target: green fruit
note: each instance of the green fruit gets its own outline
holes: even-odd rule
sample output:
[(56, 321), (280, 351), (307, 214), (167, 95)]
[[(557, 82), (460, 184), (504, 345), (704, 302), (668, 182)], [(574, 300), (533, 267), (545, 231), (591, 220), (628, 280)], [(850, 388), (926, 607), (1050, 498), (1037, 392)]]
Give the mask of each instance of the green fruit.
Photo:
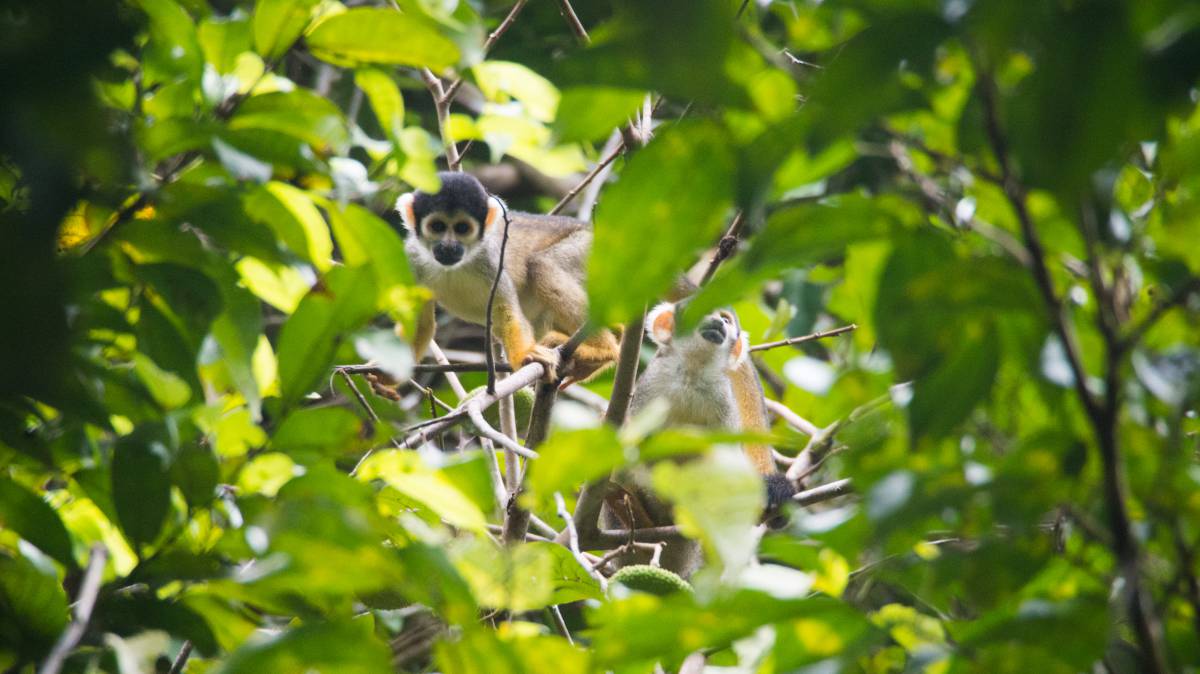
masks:
[(647, 565), (632, 565), (620, 569), (611, 577), (612, 581), (620, 583), (631, 589), (656, 595), (663, 596), (681, 591), (692, 592), (694, 588), (677, 574), (663, 568)]

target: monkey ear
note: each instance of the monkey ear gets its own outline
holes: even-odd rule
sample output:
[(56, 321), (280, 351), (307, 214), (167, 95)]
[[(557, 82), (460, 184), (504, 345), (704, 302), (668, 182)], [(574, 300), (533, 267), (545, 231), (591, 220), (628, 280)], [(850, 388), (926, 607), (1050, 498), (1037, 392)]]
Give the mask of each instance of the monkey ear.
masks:
[(401, 217), (402, 222), (407, 229), (414, 232), (416, 231), (416, 225), (413, 205), (415, 197), (414, 193), (410, 192), (401, 195), (397, 200), (395, 207)]
[(750, 348), (748, 337), (745, 332), (741, 332), (731, 348), (729, 368), (730, 372), (737, 369), (749, 358)]
[(646, 330), (649, 334), (652, 341), (659, 346), (663, 346), (671, 342), (674, 333), (675, 321), (675, 306), (670, 303), (663, 303), (655, 307), (646, 317)]
[(484, 223), (484, 229), (489, 228), (495, 223), (501, 220), (506, 207), (502, 200), (493, 195), (489, 195), (487, 203), (487, 211)]

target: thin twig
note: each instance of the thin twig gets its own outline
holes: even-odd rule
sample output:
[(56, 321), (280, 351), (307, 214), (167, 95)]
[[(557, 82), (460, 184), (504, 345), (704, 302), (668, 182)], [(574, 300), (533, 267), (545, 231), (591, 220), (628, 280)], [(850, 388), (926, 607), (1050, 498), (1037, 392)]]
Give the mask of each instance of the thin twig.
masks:
[(550, 605), (547, 609), (551, 615), (554, 626), (560, 635), (566, 639), (569, 644), (574, 645), (574, 641), (569, 631), (558, 605)]
[(499, 432), (487, 422), (477, 404), (473, 400), (466, 403), (466, 410), (469, 418), (477, 430), (497, 444), (516, 455), (535, 460), (539, 456), (536, 451), (522, 446), (512, 439)]
[(62, 633), (39, 670), (39, 674), (58, 674), (66, 658), (75, 648), (86, 632), (101, 584), (102, 573), (108, 557), (108, 550), (102, 545), (98, 543), (92, 546), (88, 563), (74, 607), (74, 619)]
[[(467, 398), (468, 393), (453, 369), (444, 370), (446, 380), (458, 398), (460, 402)], [(443, 367), (450, 365), (449, 361), (445, 354), (436, 341), (431, 340), (428, 349), (430, 353), (438, 364)]]
[[(610, 162), (597, 173), (583, 192), (576, 210), (576, 217), (586, 222), (592, 222), (594, 208), (599, 196), (599, 193), (613, 169), (614, 164)], [(624, 142), (619, 129), (615, 129), (610, 135), (602, 150), (602, 156), (607, 156), (620, 144)]]
[(779, 347), (799, 344), (839, 335), (845, 333), (858, 329), (856, 323), (844, 326), (824, 331), (815, 332), (807, 335), (771, 342), (763, 343), (751, 346), (749, 351), (754, 352), (772, 349)]
[[(412, 368), (415, 373), (456, 373), (487, 372), (487, 363), (475, 363), (447, 362), (446, 364), (434, 363), (414, 364)], [(369, 373), (376, 374), (384, 372), (378, 366), (367, 364), (360, 364), (356, 365), (338, 365), (333, 368), (337, 371), (344, 371), (350, 374), (365, 374)], [(510, 373), (514, 370), (510, 364), (501, 362), (495, 364), (495, 372), (500, 373)]]
[[(497, 203), (501, 206), (504, 224), (497, 268), (490, 288), (485, 315), (485, 355), (487, 366), (487, 384), (486, 389), (489, 394), (494, 394), (496, 381), (495, 361), (492, 348), (493, 340), (493, 309), (495, 298), (500, 281), (503, 275), (507, 244), (509, 237), (510, 220), (506, 205), (501, 201), (497, 199)], [(511, 358), (511, 354), (505, 354)]]
[(625, 150), (625, 144), (622, 140), (590, 170), (555, 206), (548, 211), (548, 215), (555, 215), (559, 213), (603, 170), (617, 158)]
[(792, 497), (799, 506), (806, 506), (832, 499), (853, 492), (850, 478), (846, 478), (799, 492)]
[(452, 171), (461, 171), (461, 160), (456, 145), (450, 136), (448, 128), (449, 102), (446, 98), (445, 91), (440, 78), (427, 68), (422, 68), (420, 72), (423, 80), (430, 92), (434, 102), (440, 136), (443, 144), (446, 156), (448, 169)]
[[(486, 56), (498, 40), (513, 24), (517, 16), (529, 0), (517, 0), (506, 16), (492, 33), (488, 36), (481, 51)], [(442, 101), (448, 105), (454, 98), (465, 80), (460, 76), (445, 88), (442, 95)]]
[(811, 438), (817, 435), (821, 429), (811, 422), (800, 416), (780, 402), (767, 398), (766, 397), (765, 402), (767, 408), (786, 422), (789, 426)]
[(590, 37), (570, 4), (569, 0), (558, 0), (560, 12), (572, 30), (578, 40), (585, 45), (590, 43)]
[[(469, 400), (481, 411), (493, 404), (500, 398), (513, 395), (516, 391), (527, 386), (544, 377), (545, 369), (541, 363), (534, 362), (524, 366), (497, 384), (495, 394), (482, 393)], [(406, 428), (407, 436), (403, 442), (404, 446), (412, 446), (433, 434), (441, 432), (464, 421), (469, 418), (465, 403), (460, 405), (450, 412), (438, 419), (424, 421)]]
[(716, 251), (699, 284), (703, 286), (711, 279), (722, 262), (731, 256), (736, 247), (746, 220), (743, 211), (739, 210), (735, 215), (728, 230), (720, 240)]
[(597, 581), (603, 594), (607, 594), (607, 580), (602, 574), (595, 570), (584, 556), (580, 548), (580, 542), (573, 517), (566, 507), (561, 493), (555, 492), (555, 500), (557, 513), (563, 519), (568, 540), (568, 547), (582, 568)]
[[(383, 425), (383, 423), (356, 385), (350, 375), (344, 370), (337, 370), (359, 403), (366, 411), (376, 426), (378, 427)], [(389, 437), (390, 441), (398, 450), (402, 447), (395, 437)]]
[(193, 649), (193, 643), (189, 640), (185, 640), (182, 645), (180, 650), (177, 656), (167, 674), (181, 674)]

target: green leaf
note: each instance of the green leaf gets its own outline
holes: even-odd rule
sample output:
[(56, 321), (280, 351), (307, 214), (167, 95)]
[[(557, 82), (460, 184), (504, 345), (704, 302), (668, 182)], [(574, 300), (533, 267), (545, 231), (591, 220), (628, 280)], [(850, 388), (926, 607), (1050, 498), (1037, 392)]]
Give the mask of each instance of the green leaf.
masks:
[(191, 507), (205, 507), (213, 501), (220, 476), (220, 468), (215, 454), (207, 444), (197, 442), (185, 443), (176, 454), (170, 468), (172, 482), (178, 487)]
[(735, 41), (733, 3), (710, 0), (658, 0), (654, 2), (629, 1), (617, 3), (617, 13), (587, 49), (575, 51), (555, 65), (556, 82), (630, 87), (708, 103), (725, 103), (748, 107), (750, 102), (746, 92), (728, 75), (728, 69), (735, 66), (731, 53), (743, 50), (761, 63), (761, 58)]
[(76, 568), (70, 536), (55, 510), (41, 498), (14, 480), (0, 480), (0, 527), (14, 532), (69, 569)]
[(454, 526), (483, 534), (486, 530), (486, 520), (479, 507), (442, 475), (423, 466), (417, 455), (399, 450), (388, 450), (374, 453), (363, 462), (356, 475), (363, 481), (379, 479), (405, 496), (424, 505), (440, 519)]
[(220, 18), (211, 17), (201, 22), (198, 31), (198, 39), (207, 61), (221, 74), (231, 73), (236, 69), (238, 56), (252, 48), (252, 32), (250, 22), (244, 15), (231, 15), (230, 17)]
[(351, 204), (340, 206), (330, 203), (327, 208), (333, 233), (345, 264), (350, 266), (371, 265), (376, 277), (376, 283), (382, 294), (397, 286), (410, 286), (414, 284), (403, 242), (397, 232), (386, 222), (362, 206)]
[(355, 71), (355, 84), (365, 93), (371, 108), (383, 132), (394, 144), (398, 145), (400, 134), (404, 127), (404, 119), (405, 107), (403, 98), (394, 80), (384, 70), (376, 68), (361, 68)]
[(667, 129), (633, 157), (617, 184), (608, 189), (596, 212), (595, 238), (588, 266), (589, 313), (596, 324), (624, 323), (643, 309), (644, 305), (663, 294), (694, 259), (697, 251), (715, 241), (723, 227), (732, 196), (733, 155), (723, 131), (710, 122), (685, 122)]
[(495, 631), (472, 626), (455, 639), (439, 641), (435, 646), (434, 655), (439, 671), (449, 674), (581, 674), (592, 671), (589, 654), (558, 636), (518, 636), (517, 630), (511, 630), (504, 639)]
[(276, 131), (290, 135), (307, 143), (322, 155), (332, 154), (343, 155), (348, 151), (350, 139), (345, 121), (340, 110), (330, 101), (307, 89), (297, 88), (287, 92), (279, 91), (256, 95), (244, 100), (228, 123), (228, 128), (232, 130), (250, 129)]
[(217, 643), (212, 630), (201, 615), (182, 603), (162, 599), (143, 593), (139, 595), (110, 595), (97, 603), (96, 614), (103, 617), (105, 630), (124, 636), (134, 636), (150, 630), (161, 630), (179, 638), (189, 640), (200, 654), (211, 657), (217, 653)]
[(373, 63), (427, 67), (435, 71), (440, 71), (456, 63), (460, 54), (458, 46), (443, 34), (437, 25), (411, 14), (403, 14), (392, 9), (370, 8), (356, 8), (323, 20), (306, 38), (306, 45), (315, 56), (334, 64), (348, 67), (366, 63)]
[(0, 648), (5, 651), (19, 653), (30, 660), (39, 660), (48, 652), (67, 623), (68, 611), (67, 597), (59, 580), (52, 569), (40, 568), (24, 557), (11, 557), (5, 552), (0, 552)]
[(540, 459), (531, 463), (527, 480), (528, 490), (525, 495), (531, 504), (544, 506), (553, 502), (554, 492), (569, 493), (580, 485), (607, 475), (625, 463), (624, 453), (614, 429), (606, 425), (599, 428), (558, 432), (551, 435), (539, 449)]
[(149, 17), (150, 37), (144, 58), (147, 68), (145, 84), (158, 83), (179, 77), (184, 77), (198, 82), (203, 64), (203, 54), (198, 41), (195, 25), (186, 11), (173, 0), (139, 0), (139, 4)]
[(158, 404), (165, 410), (171, 410), (182, 406), (187, 403), (191, 396), (191, 391), (186, 381), (165, 370), (160, 368), (147, 356), (139, 352), (133, 354), (134, 371)]
[(122, 439), (114, 451), (112, 466), (112, 493), (117, 516), (123, 530), (135, 547), (152, 542), (156, 539), (166, 519), (170, 505), (170, 482), (166, 463), (169, 450), (161, 441), (146, 434), (135, 433)]
[(228, 283), (222, 287), (225, 309), (214, 321), (211, 328), (211, 333), (219, 348), (219, 359), (228, 371), (231, 380), (246, 401), (252, 417), (257, 420), (260, 416), (261, 394), (253, 369), (253, 358), (262, 330), (262, 309), (254, 294), (239, 285)]
[(366, 626), (344, 622), (320, 622), (299, 626), (263, 640), (254, 640), (235, 651), (218, 671), (221, 674), (272, 672), (278, 674), (303, 674), (314, 671), (334, 671), (347, 674), (371, 674), (391, 670), (391, 655), (386, 643), (376, 638)]
[(345, 334), (358, 328), (375, 313), (376, 287), (369, 268), (335, 267), (328, 272), (323, 283), (308, 293), (285, 324), (280, 334), (277, 351), (282, 400), (285, 408), (293, 405), (322, 381), (328, 374), (336, 348)]
[(309, 195), (304, 191), (285, 183), (272, 181), (250, 192), (244, 199), (245, 209), (250, 217), (271, 227), (286, 246), (298, 255), (310, 262), (320, 270), (327, 270), (331, 263), (333, 246), (329, 228)]
[(950, 434), (991, 391), (1000, 362), (1000, 344), (996, 326), (988, 322), (962, 325), (962, 341), (946, 354), (930, 373), (914, 381), (913, 397), (908, 407), (911, 434), (915, 437), (927, 435), (937, 438)]
[(451, 554), (455, 567), (471, 587), (472, 593), (482, 607), (524, 612), (544, 608), (552, 603), (554, 589), (551, 583), (555, 560), (545, 548), (522, 545), (507, 549), (486, 538), (477, 538), (456, 547)]
[(324, 407), (298, 410), (287, 416), (272, 437), (271, 442), (272, 448), (295, 457), (315, 454), (321, 456), (338, 456), (357, 444), (364, 434), (365, 429), (363, 421), (351, 411), (341, 407)]
[(284, 54), (307, 26), (310, 20), (313, 8), (319, 4), (319, 0), (262, 0), (256, 4), (253, 20), (254, 43), (259, 54), (268, 60), (275, 59)]
[(646, 92), (636, 89), (596, 86), (577, 86), (563, 90), (554, 120), (553, 128), (561, 142), (592, 141), (606, 136), (628, 121), (641, 106), (645, 98)]
[(757, 542), (754, 529), (765, 506), (765, 495), (761, 477), (754, 472), (742, 452), (728, 448), (719, 448), (701, 458), (684, 464), (663, 461), (653, 467), (653, 480), (655, 492), (674, 503), (676, 520), (684, 533), (691, 537), (700, 539), (711, 556), (720, 561), (725, 569), (735, 573), (749, 563), (754, 554)]
[(503, 61), (487, 61), (474, 65), (475, 80), (487, 100), (506, 104), (509, 98), (518, 101), (528, 116), (536, 120), (548, 123), (554, 119), (560, 96), (557, 88), (548, 80), (522, 64)]
[(896, 230), (894, 218), (869, 198), (858, 196), (844, 196), (826, 203), (804, 205), (779, 211), (770, 216), (764, 229), (755, 235), (748, 249), (720, 268), (717, 274), (686, 306), (677, 318), (677, 329), (689, 330), (700, 318), (720, 306), (732, 303), (748, 294), (761, 283), (795, 267), (813, 264), (842, 253), (848, 244), (882, 237)]

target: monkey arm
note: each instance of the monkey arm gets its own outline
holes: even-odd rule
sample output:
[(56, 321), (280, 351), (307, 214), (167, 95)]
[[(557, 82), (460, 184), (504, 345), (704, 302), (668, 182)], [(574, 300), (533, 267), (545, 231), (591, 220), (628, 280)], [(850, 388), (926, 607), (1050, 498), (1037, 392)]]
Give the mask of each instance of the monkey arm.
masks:
[(424, 305), (418, 319), (412, 342), (413, 357), (415, 362), (419, 362), (423, 357), (434, 337), (436, 329), (436, 307), (434, 299), (428, 299)]
[[(741, 430), (765, 433), (769, 431), (768, 417), (764, 399), (764, 393), (751, 359), (747, 358), (729, 374), (740, 423)], [(763, 475), (775, 474), (777, 470), (770, 447), (760, 443), (743, 443), (743, 450), (758, 472)]]
[(558, 361), (557, 351), (538, 344), (535, 338), (533, 328), (521, 309), (516, 291), (511, 282), (505, 277), (497, 291), (492, 311), (493, 332), (503, 345), (508, 360), (515, 368), (530, 362), (541, 362), (546, 368), (546, 378), (552, 380), (556, 378)]

